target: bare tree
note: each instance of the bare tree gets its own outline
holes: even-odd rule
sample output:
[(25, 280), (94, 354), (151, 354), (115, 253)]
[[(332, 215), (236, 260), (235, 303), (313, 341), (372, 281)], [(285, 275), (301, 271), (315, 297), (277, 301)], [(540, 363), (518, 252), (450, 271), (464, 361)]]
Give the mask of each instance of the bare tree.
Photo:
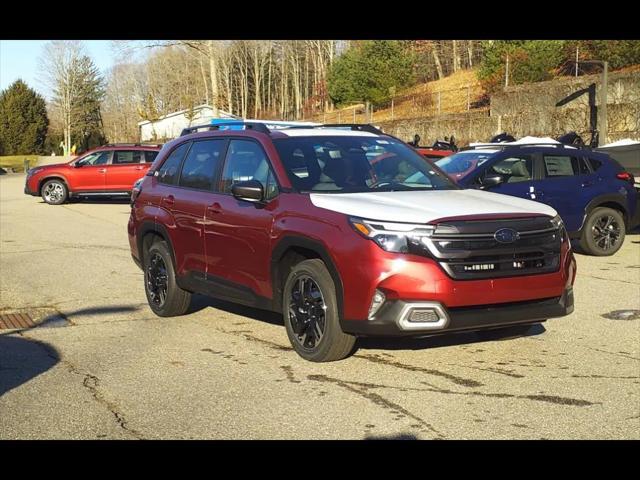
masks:
[(71, 150), (71, 134), (74, 120), (73, 115), (74, 107), (82, 88), (82, 80), (79, 69), (81, 59), (86, 54), (80, 41), (53, 41), (45, 45), (41, 63), (46, 83), (52, 91), (52, 99), (53, 113), (60, 118), (63, 130), (64, 155), (69, 155)]

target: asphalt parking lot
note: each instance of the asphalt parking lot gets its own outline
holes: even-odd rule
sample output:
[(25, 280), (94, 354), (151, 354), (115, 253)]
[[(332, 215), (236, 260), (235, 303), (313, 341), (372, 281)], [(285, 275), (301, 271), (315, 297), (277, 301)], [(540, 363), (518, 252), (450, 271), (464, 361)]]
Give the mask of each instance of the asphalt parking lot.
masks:
[(280, 316), (197, 297), (190, 314), (177, 318), (157, 318), (146, 305), (141, 272), (131, 260), (126, 233), (129, 205), (125, 202), (89, 202), (50, 206), (23, 193), (24, 175), (0, 176), (0, 313), (26, 313), (40, 326), (16, 331), (0, 330), (0, 438), (5, 439), (353, 439), (378, 438), (459, 439), (640, 439), (640, 315), (616, 318), (615, 311), (640, 311), (640, 233), (630, 234), (616, 256), (599, 258), (577, 255), (578, 273), (575, 288), (576, 311), (566, 318), (553, 319), (519, 337), (482, 341), (475, 333), (415, 340), (363, 339), (356, 354), (342, 362), (315, 364), (304, 361), (291, 350)]

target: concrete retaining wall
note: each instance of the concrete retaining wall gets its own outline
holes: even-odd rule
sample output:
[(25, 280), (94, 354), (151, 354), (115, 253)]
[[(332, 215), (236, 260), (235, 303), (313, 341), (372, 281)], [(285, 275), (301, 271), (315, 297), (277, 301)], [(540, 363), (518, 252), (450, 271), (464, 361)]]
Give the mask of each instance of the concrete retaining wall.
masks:
[[(570, 94), (595, 82), (597, 90), (600, 85), (600, 74), (509, 87), (492, 96), (490, 110), (476, 110), (464, 113), (398, 120), (391, 122), (376, 123), (386, 131), (406, 140), (412, 139), (417, 132), (425, 145), (453, 134), (461, 146), (475, 141), (487, 141), (495, 134), (505, 131), (518, 138), (527, 135), (556, 137), (570, 131), (577, 131), (587, 142), (590, 138), (588, 96), (584, 95), (563, 107), (555, 107), (555, 103)], [(607, 100), (608, 141), (615, 141), (624, 138), (640, 139), (640, 72), (610, 73)]]

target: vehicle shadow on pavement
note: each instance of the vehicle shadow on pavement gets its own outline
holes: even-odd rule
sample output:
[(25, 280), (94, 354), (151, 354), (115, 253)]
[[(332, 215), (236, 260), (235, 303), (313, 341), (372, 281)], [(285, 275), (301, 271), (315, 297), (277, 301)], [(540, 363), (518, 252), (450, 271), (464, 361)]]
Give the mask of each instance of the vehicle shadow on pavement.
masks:
[(9, 391), (31, 380), (51, 368), (61, 360), (58, 353), (53, 347), (46, 343), (15, 336), (0, 336), (0, 396)]
[(397, 337), (376, 337), (360, 338), (357, 343), (358, 350), (362, 349), (399, 350), (411, 350), (432, 349), (444, 347), (456, 346), (493, 341), (500, 341), (516, 338), (540, 335), (546, 331), (545, 327), (541, 324), (535, 324), (524, 333), (515, 334), (507, 329), (501, 330), (486, 331), (481, 334), (472, 332), (443, 334), (429, 337), (412, 338), (412, 337), (401, 338)]
[(418, 440), (418, 437), (412, 434), (408, 433), (401, 433), (396, 435), (391, 435), (385, 436), (387, 435), (375, 436), (366, 436), (363, 440)]
[[(465, 333), (435, 335), (430, 337), (362, 337), (358, 339), (353, 353), (360, 349), (401, 350), (415, 350), (428, 349), (494, 341), (510, 340), (514, 338), (540, 335), (546, 331), (545, 327), (541, 324), (534, 324), (524, 333), (514, 333), (508, 329), (485, 331), (483, 336), (473, 332)], [(253, 308), (215, 299), (205, 296), (195, 294), (192, 299), (188, 314), (194, 313), (209, 307), (263, 322), (284, 327), (283, 315), (277, 313)]]
[[(107, 204), (130, 205), (130, 199), (126, 197), (124, 198), (115, 198), (107, 199), (109, 198), (89, 199), (90, 198), (84, 199), (72, 199), (66, 202), (65, 205), (74, 204)], [(43, 204), (47, 203), (41, 200), (37, 203)]]
[(113, 305), (115, 306), (91, 307), (65, 312), (58, 312), (50, 314), (37, 324), (36, 327), (48, 327), (65, 326), (70, 323), (73, 324), (73, 320), (69, 317), (80, 316), (107, 315), (111, 314), (135, 312), (141, 308), (136, 305)]
[(187, 314), (195, 313), (206, 308), (210, 307), (234, 314), (246, 317), (266, 323), (283, 326), (284, 328), (284, 323), (282, 315), (275, 312), (267, 311), (228, 302), (201, 295), (194, 294)]

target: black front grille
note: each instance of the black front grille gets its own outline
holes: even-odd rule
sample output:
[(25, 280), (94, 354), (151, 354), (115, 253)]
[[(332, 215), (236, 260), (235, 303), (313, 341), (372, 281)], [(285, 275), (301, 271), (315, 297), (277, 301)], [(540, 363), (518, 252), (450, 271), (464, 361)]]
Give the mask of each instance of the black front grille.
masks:
[[(549, 217), (532, 217), (534, 218), (495, 221), (477, 221), (449, 222), (438, 225), (434, 234), (426, 243), (426, 248), (452, 278), (463, 280), (480, 279), (539, 274), (554, 272), (559, 269), (561, 244), (563, 233), (552, 224)], [(503, 228), (509, 228), (518, 232), (519, 238), (512, 243), (501, 243), (494, 238), (495, 232)]]

